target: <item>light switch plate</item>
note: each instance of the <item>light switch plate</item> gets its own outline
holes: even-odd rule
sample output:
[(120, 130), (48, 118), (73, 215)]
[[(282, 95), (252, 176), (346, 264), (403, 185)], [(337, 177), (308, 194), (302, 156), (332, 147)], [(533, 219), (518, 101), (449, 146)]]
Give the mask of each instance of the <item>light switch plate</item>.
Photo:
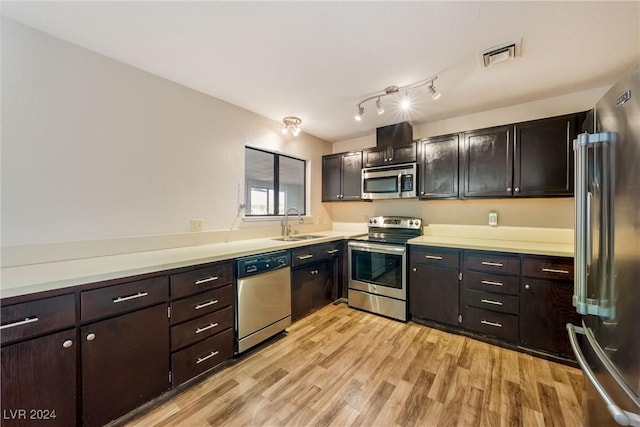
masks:
[(204, 219), (192, 219), (191, 222), (191, 231), (194, 232), (202, 232), (204, 228)]
[(497, 212), (491, 211), (493, 212), (489, 212), (489, 218), (488, 222), (490, 226), (494, 226), (494, 227), (498, 225), (498, 216)]

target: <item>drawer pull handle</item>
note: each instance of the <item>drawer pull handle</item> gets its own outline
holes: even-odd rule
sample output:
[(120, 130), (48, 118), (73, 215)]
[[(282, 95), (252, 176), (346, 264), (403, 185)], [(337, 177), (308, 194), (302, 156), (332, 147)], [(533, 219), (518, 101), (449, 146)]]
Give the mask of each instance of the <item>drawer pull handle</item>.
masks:
[(203, 362), (212, 357), (216, 356), (219, 352), (218, 351), (214, 351), (212, 352), (206, 356), (197, 358), (196, 364), (199, 364)]
[(131, 300), (148, 296), (148, 292), (140, 292), (138, 293), (133, 295), (122, 297), (118, 297), (113, 299), (113, 303), (119, 303)]
[(498, 267), (503, 267), (504, 265), (503, 263), (493, 262), (482, 261), (482, 265)]
[(571, 273), (567, 270), (558, 269), (542, 268), (542, 271), (544, 272), (553, 273), (568, 274)]
[(210, 324), (204, 327), (200, 327), (196, 329), (195, 333), (198, 334), (200, 333), (216, 327), (218, 326), (218, 323), (210, 323)]
[(299, 261), (300, 260), (303, 260), (312, 258), (314, 256), (311, 254), (306, 254), (308, 255), (304, 255), (298, 256)]
[(503, 304), (503, 303), (499, 301), (485, 299), (481, 299), (482, 304), (483, 303), (495, 305), (500, 306), (504, 305)]
[(494, 322), (485, 320), (481, 320), (481, 323), (487, 325), (495, 327), (503, 327), (503, 325), (497, 322)]
[(195, 281), (195, 285), (198, 285), (214, 281), (219, 279), (219, 277), (217, 276), (213, 276), (203, 279), (202, 279)]
[(15, 322), (0, 326), (0, 330), (6, 329), (19, 326), (25, 325), (31, 323), (37, 322), (40, 319), (37, 317), (28, 317), (24, 319), (25, 320)]
[(425, 257), (426, 259), (441, 260), (444, 258), (441, 256), (425, 255)]
[(486, 280), (482, 280), (481, 283), (486, 285), (497, 286), (503, 286), (503, 283), (501, 282), (490, 281)]
[(326, 251), (328, 255), (329, 254), (333, 254), (339, 252), (339, 249), (334, 249)]
[(201, 303), (195, 306), (195, 310), (197, 310), (213, 305), (218, 303), (220, 301), (216, 300), (212, 300), (204, 303)]

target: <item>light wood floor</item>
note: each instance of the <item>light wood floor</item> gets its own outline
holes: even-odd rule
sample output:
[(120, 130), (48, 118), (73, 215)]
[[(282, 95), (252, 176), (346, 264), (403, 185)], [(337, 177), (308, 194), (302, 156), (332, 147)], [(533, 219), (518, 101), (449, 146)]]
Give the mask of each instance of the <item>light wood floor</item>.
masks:
[(252, 353), (128, 424), (132, 426), (205, 426), (209, 425), (264, 426), (578, 426), (581, 422), (581, 395), (583, 376), (579, 370), (467, 338), (412, 323), (402, 323), (352, 309), (344, 304), (328, 306), (292, 325), (287, 335)]

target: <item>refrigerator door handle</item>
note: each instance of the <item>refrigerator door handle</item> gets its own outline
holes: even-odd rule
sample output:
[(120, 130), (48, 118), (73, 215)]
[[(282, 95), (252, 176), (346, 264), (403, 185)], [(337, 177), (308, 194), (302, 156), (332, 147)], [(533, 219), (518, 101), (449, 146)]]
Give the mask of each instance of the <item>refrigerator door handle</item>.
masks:
[[(591, 340), (588, 333), (581, 327), (577, 327), (571, 323), (567, 323), (566, 328), (568, 333), (570, 344), (578, 362), (585, 375), (601, 398), (605, 403), (609, 412), (614, 420), (620, 425), (627, 426), (640, 427), (640, 415), (632, 412), (626, 411), (617, 406), (604, 388), (599, 382), (587, 362), (577, 341), (576, 333), (586, 335), (589, 341)], [(613, 377), (620, 386), (624, 385), (614, 375)], [(626, 392), (626, 387), (622, 387)], [(602, 356), (598, 355), (599, 359)]]

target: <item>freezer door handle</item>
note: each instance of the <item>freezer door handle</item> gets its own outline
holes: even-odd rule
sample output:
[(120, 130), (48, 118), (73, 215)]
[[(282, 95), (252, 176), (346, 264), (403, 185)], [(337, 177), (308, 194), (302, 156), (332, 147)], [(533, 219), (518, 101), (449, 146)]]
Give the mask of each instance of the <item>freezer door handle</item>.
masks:
[[(590, 343), (591, 339), (583, 327), (577, 327), (571, 323), (567, 323), (566, 328), (568, 332), (570, 344), (578, 362), (585, 375), (591, 383), (596, 391), (607, 406), (608, 411), (616, 422), (621, 425), (626, 426), (640, 427), (640, 415), (632, 412), (626, 411), (617, 406), (604, 388), (599, 382), (587, 362), (577, 341), (576, 332), (586, 336)], [(623, 385), (621, 383), (616, 379), (619, 385)], [(599, 359), (602, 356), (598, 355)]]

